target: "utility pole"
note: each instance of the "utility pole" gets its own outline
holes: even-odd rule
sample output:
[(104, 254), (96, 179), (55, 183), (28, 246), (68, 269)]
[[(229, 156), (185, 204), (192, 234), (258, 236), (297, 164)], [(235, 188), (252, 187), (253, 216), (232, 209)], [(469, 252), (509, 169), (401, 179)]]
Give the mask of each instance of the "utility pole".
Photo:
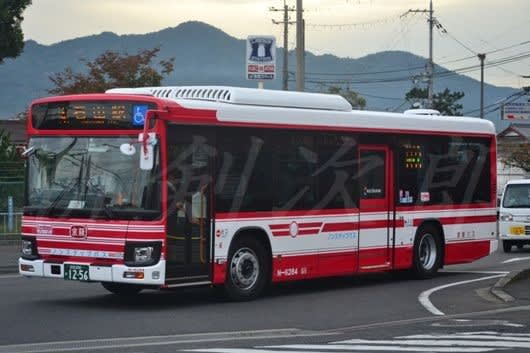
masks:
[(433, 90), (434, 74), (433, 51), (433, 30), (434, 26), (437, 21), (433, 16), (434, 11), (433, 8), (433, 2), (434, 1), (430, 0), (430, 5), (429, 9), (418, 9), (414, 10), (410, 9), (400, 17), (405, 16), (410, 13), (421, 13), (428, 14), (429, 34), (429, 58), (427, 62), (426, 69), (427, 80), (428, 86), (428, 99), (427, 108), (433, 108)]
[(283, 61), (283, 74), (282, 81), (283, 79), (282, 88), (284, 90), (288, 90), (288, 26), (297, 22), (289, 21), (289, 12), (296, 10), (292, 7), (288, 7), (285, 0), (284, 1), (284, 5), (283, 9), (279, 9), (272, 7), (268, 10), (275, 12), (280, 11), (284, 11), (283, 21), (278, 21), (272, 20), (273, 24), (284, 24), (283, 35), (283, 46), (284, 50)]
[(302, 0), (297, 0), (296, 11), (296, 56), (297, 60), (296, 75), (296, 87), (297, 91), (304, 91), (305, 87), (304, 79), (305, 73), (305, 37), (304, 39), (305, 24), (303, 18), (303, 7)]
[(433, 4), (432, 0), (430, 0), (429, 19), (429, 58), (427, 74), (428, 74), (428, 100), (429, 108), (433, 108), (433, 77), (434, 73), (433, 56), (433, 28), (434, 24), (433, 15)]
[(481, 77), (480, 96), (480, 118), (484, 120), (484, 61), (486, 56), (487, 55), (483, 53), (477, 55), (480, 61), (481, 65)]

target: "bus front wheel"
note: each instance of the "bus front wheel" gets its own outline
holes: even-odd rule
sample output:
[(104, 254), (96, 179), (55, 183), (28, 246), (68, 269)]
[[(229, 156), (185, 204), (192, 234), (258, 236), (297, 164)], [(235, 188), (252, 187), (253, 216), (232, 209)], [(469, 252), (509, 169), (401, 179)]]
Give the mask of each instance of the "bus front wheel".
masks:
[(263, 290), (268, 283), (270, 268), (269, 261), (267, 261), (267, 253), (262, 243), (257, 239), (250, 237), (244, 237), (235, 240), (230, 248), (228, 260), (227, 276), (225, 284), (225, 290), (229, 298), (233, 300), (240, 301), (250, 300), (258, 296)]
[(437, 228), (428, 224), (423, 226), (419, 229), (414, 243), (413, 252), (413, 271), (416, 277), (422, 279), (433, 277), (441, 266), (442, 258), (442, 246), (439, 232)]
[(512, 247), (512, 243), (510, 241), (504, 240), (502, 242), (503, 247), (503, 251), (506, 253), (512, 252), (511, 251)]
[(122, 296), (132, 296), (137, 294), (142, 290), (142, 286), (133, 284), (120, 283), (106, 282), (101, 282), (102, 285), (105, 289), (114, 294)]

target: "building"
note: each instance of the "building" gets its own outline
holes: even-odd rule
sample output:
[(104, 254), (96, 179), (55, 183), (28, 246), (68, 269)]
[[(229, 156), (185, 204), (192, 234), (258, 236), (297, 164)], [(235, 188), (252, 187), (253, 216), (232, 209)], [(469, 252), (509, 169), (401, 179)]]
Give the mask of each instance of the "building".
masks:
[(503, 160), (509, 153), (509, 146), (526, 142), (530, 143), (530, 124), (526, 123), (512, 123), (497, 135), (498, 152), (497, 165), (497, 172), (498, 178), (497, 182), (498, 186), (498, 193), (501, 193), (506, 182), (511, 179), (520, 179), (530, 177), (530, 174), (521, 169), (506, 165)]

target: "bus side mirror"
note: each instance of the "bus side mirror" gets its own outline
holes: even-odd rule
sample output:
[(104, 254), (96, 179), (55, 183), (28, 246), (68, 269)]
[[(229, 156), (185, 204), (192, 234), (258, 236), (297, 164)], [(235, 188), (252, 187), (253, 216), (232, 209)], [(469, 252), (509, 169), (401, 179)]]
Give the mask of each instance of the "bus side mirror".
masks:
[[(145, 134), (140, 132), (138, 139), (141, 144), (140, 153), (140, 162), (139, 166), (141, 170), (152, 170), (154, 165), (154, 147), (157, 142), (155, 133), (149, 133)], [(146, 141), (143, 140), (146, 136)]]

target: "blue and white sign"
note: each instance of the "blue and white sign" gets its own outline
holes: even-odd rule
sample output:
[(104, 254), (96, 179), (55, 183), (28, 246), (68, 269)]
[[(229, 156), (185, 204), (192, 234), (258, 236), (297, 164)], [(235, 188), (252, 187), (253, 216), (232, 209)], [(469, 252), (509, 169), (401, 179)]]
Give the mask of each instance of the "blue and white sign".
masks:
[(530, 119), (530, 102), (510, 102), (512, 103), (507, 103), (502, 106), (502, 120), (526, 120)]
[(247, 39), (246, 62), (246, 75), (248, 80), (259, 80), (259, 81), (275, 79), (276, 69), (276, 40), (274, 36), (266, 36), (249, 36)]
[(133, 105), (132, 120), (133, 125), (136, 126), (143, 126), (145, 121), (146, 115), (147, 115), (148, 105)]

